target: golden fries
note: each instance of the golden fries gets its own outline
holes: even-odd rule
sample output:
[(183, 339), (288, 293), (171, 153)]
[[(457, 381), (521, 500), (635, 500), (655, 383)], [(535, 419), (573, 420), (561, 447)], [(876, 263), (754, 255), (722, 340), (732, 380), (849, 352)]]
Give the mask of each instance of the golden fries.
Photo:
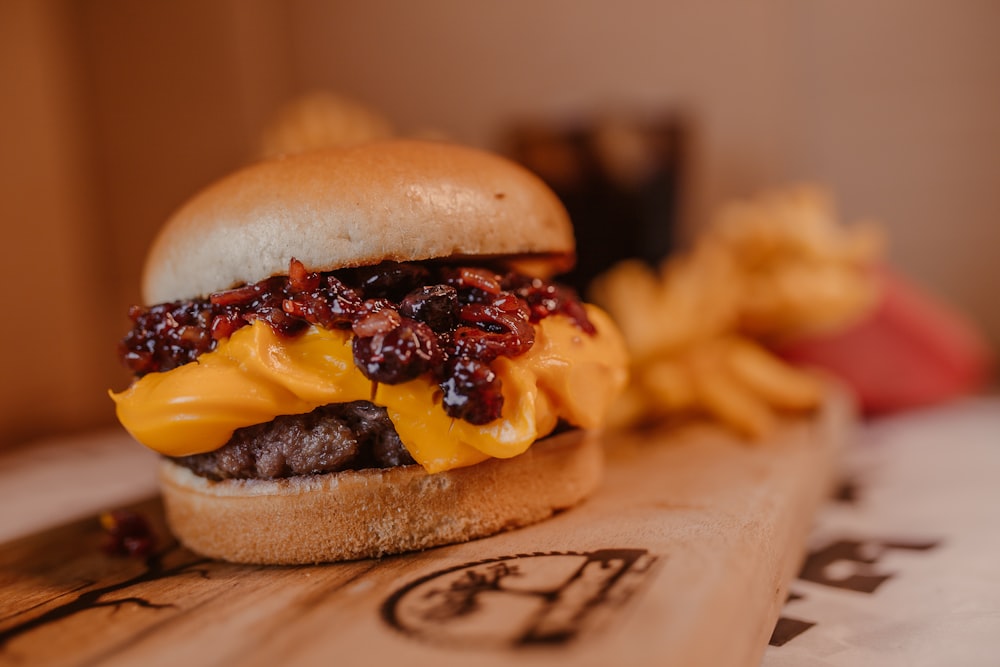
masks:
[(742, 330), (755, 337), (777, 337), (835, 329), (866, 312), (877, 298), (875, 283), (868, 274), (868, 269), (880, 254), (883, 243), (881, 233), (871, 223), (849, 227), (838, 225), (830, 197), (815, 187), (800, 187), (765, 194), (753, 200), (735, 203), (723, 208), (706, 235), (707, 242), (721, 245), (737, 265), (743, 286), (740, 317)]
[(614, 424), (627, 425), (675, 414), (700, 413), (713, 417), (750, 438), (767, 437), (782, 413), (815, 409), (822, 399), (823, 385), (816, 377), (785, 363), (767, 350), (763, 343), (786, 336), (835, 329), (865, 314), (877, 298), (871, 267), (881, 252), (882, 238), (874, 226), (839, 227), (829, 196), (817, 188), (802, 187), (769, 194), (724, 208), (688, 254), (672, 258), (655, 270), (636, 260), (624, 261), (594, 281), (590, 297), (610, 313), (622, 330), (632, 358), (631, 385), (614, 412)]
[(750, 438), (761, 438), (772, 431), (775, 418), (765, 401), (748, 387), (740, 382), (730, 367), (728, 355), (721, 349), (712, 349), (725, 343), (709, 344), (697, 350), (692, 356), (693, 380), (700, 405), (710, 414)]
[(659, 273), (637, 260), (626, 260), (595, 280), (591, 292), (591, 298), (606, 309), (619, 324), (634, 361), (642, 361), (671, 353), (697, 341), (731, 330), (737, 323), (741, 291), (736, 267), (719, 248), (705, 245), (691, 255), (663, 265)]
[(615, 411), (614, 425), (621, 426), (674, 414), (689, 413), (704, 413), (729, 425), (746, 436), (756, 439), (768, 436), (774, 424), (776, 412), (800, 411), (816, 408), (822, 397), (822, 385), (813, 376), (783, 363), (758, 344), (739, 336), (723, 336), (704, 340), (676, 354), (633, 368), (634, 380), (621, 405)]
[(729, 340), (727, 364), (730, 372), (741, 384), (758, 395), (767, 403), (776, 408), (786, 410), (802, 410), (815, 408), (822, 399), (822, 386), (816, 378), (779, 360), (760, 346), (746, 339), (736, 337)]

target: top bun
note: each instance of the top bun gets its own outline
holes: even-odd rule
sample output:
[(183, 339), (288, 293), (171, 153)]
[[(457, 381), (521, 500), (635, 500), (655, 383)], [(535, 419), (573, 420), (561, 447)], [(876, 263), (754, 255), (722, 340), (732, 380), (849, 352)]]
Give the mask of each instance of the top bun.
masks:
[(295, 155), (252, 165), (208, 187), (180, 209), (161, 230), (147, 258), (142, 287), (144, 301), (150, 304), (201, 297), (241, 284), (252, 283), (274, 275), (286, 275), (291, 257), (300, 260), (311, 272), (378, 263), (383, 260), (412, 261), (450, 257), (524, 256), (541, 260), (532, 264), (544, 274), (567, 270), (573, 263), (574, 244), (571, 224), (559, 199), (538, 177), (512, 162), (488, 152), (438, 142), (391, 140)]

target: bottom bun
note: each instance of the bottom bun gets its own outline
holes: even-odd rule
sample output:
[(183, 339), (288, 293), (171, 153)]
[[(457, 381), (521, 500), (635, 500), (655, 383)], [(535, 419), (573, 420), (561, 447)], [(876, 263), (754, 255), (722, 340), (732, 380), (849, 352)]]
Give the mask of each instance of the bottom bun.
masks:
[(165, 459), (160, 474), (167, 520), (175, 536), (188, 548), (205, 556), (240, 563), (273, 564), (301, 564), (367, 558), (466, 541), (537, 522), (579, 502), (598, 486), (603, 468), (603, 453), (598, 439), (584, 430), (573, 430), (538, 441), (521, 456), (503, 460), (493, 459), (468, 467), (429, 475), (418, 465), (294, 477), (276, 480), (209, 480)]

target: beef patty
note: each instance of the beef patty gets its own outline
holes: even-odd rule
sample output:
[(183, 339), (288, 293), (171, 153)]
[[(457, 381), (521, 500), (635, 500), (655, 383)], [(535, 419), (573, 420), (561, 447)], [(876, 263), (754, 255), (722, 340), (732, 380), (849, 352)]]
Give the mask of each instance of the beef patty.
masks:
[(280, 416), (269, 422), (238, 429), (224, 447), (206, 453), (175, 458), (175, 462), (188, 468), (200, 476), (215, 480), (230, 479), (273, 479), (293, 476), (414, 464), (413, 459), (402, 444), (385, 409), (365, 400), (324, 406), (305, 414)]

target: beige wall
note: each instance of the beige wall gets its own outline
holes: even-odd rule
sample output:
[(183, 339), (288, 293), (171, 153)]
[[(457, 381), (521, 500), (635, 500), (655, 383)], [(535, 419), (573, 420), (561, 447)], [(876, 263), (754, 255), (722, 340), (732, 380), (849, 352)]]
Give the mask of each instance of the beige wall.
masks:
[(0, 386), (0, 415), (4, 442), (30, 435), (40, 428), (58, 430), (100, 421), (102, 396), (86, 389), (95, 377), (106, 377), (101, 363), (113, 362), (113, 355), (98, 352), (97, 342), (107, 330), (98, 312), (94, 278), (98, 264), (93, 213), (85, 167), (86, 124), (81, 115), (79, 72), (70, 56), (73, 50), (71, 27), (53, 2), (20, 1), (0, 3), (0, 92), (0, 212), (4, 233), (0, 273), (5, 299), (0, 337), (3, 382)]
[(616, 2), (515, 0), (501, 3), (436, 0), (420, 3), (381, 1), (362, 3), (326, 3), (321, 0), (296, 0), (293, 15), (298, 37), (295, 55), (303, 86), (342, 88), (387, 111), (407, 130), (441, 128), (462, 141), (492, 146), (512, 119), (568, 118), (598, 113), (651, 113), (679, 109), (689, 112), (700, 125), (696, 206), (771, 179), (785, 171), (789, 126), (795, 119), (792, 63), (788, 59), (793, 18), (781, 2), (666, 2), (622, 0)]
[(816, 179), (834, 188), (848, 217), (876, 216), (886, 223), (896, 263), (971, 313), (1000, 342), (1000, 312), (994, 292), (1000, 280), (1000, 97), (1000, 4), (991, 0), (792, 1), (726, 2), (719, 0), (510, 0), (503, 2), (452, 0), (333, 2), (322, 0), (11, 0), (0, 4), (0, 207), (7, 242), (0, 245), (0, 270), (11, 301), (0, 339), (5, 358), (0, 399), (0, 445), (33, 435), (109, 422), (112, 414), (104, 389), (125, 382), (112, 351), (125, 326), (124, 308), (137, 297), (137, 274), (147, 245), (164, 217), (197, 188), (248, 159), (266, 117), (292, 94), (320, 87), (351, 94), (385, 111), (405, 132), (436, 128), (469, 143), (495, 146), (502, 132), (517, 119), (565, 119), (611, 111), (648, 114), (681, 109), (697, 122), (686, 220), (694, 226), (721, 200), (791, 180)]

